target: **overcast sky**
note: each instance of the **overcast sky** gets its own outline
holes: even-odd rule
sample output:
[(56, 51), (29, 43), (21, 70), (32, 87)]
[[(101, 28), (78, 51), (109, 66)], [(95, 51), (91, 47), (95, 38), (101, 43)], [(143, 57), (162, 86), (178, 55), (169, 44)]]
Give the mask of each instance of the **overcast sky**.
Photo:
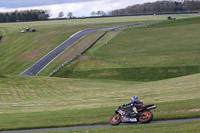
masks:
[(144, 3), (147, 2), (153, 2), (158, 0), (0, 0), (0, 12), (4, 12), (17, 10), (36, 9), (50, 10), (51, 12), (51, 16), (52, 18), (57, 17), (59, 12), (62, 11), (64, 12), (66, 18), (67, 13), (69, 12), (73, 12), (74, 16), (80, 17), (81, 16), (89, 16), (92, 11), (102, 10), (106, 12), (111, 10), (123, 8), (131, 5)]

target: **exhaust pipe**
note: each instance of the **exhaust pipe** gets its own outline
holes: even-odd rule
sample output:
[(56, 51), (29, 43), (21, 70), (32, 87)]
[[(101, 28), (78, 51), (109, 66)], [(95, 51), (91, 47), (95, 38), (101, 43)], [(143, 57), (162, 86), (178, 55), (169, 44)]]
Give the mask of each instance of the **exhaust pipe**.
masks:
[(148, 107), (147, 110), (155, 109), (157, 106), (153, 105), (155, 106)]

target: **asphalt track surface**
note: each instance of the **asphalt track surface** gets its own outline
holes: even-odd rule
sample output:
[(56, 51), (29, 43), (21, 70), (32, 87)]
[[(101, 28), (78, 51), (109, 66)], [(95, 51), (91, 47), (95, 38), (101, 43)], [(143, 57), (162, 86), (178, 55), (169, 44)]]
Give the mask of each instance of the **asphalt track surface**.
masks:
[(57, 57), (61, 54), (67, 49), (79, 40), (88, 34), (95, 31), (100, 30), (111, 29), (113, 28), (118, 29), (123, 28), (134, 27), (139, 26), (153, 24), (158, 22), (154, 22), (152, 23), (139, 24), (129, 25), (114, 26), (110, 27), (102, 27), (98, 28), (90, 29), (83, 30), (78, 32), (73, 35), (68, 39), (54, 49), (38, 61), (22, 73), (19, 75), (29, 75), (34, 76), (38, 74), (41, 71)]
[(78, 32), (73, 35), (68, 39), (61, 44), (50, 52), (30, 67), (22, 73), (19, 75), (31, 75), (35, 76), (36, 75), (50, 63), (58, 56), (61, 54), (72, 45), (86, 35), (94, 31), (98, 30), (98, 28), (96, 29), (91, 29), (85, 30)]
[[(0, 131), (0, 133), (31, 133), (40, 132), (55, 131), (73, 130), (80, 129), (86, 129), (99, 128), (114, 127), (110, 125), (93, 125), (91, 126), (81, 126), (71, 127), (55, 128), (38, 129), (24, 130), (7, 131)], [(196, 118), (192, 119), (187, 119), (177, 120), (173, 120), (157, 121), (153, 121), (149, 123), (148, 122), (148, 126), (150, 124), (159, 124), (174, 123), (181, 122), (196, 121), (200, 121), (200, 118)], [(117, 126), (126, 126), (130, 125), (134, 126), (141, 125), (140, 123), (122, 123), (119, 125)]]
[(30, 75), (34, 76), (36, 75), (42, 70), (49, 64), (57, 57), (61, 54), (67, 49), (79, 40), (86, 35), (90, 33), (98, 30), (102, 30), (110, 28), (117, 28), (121, 26), (115, 26), (113, 27), (106, 27), (90, 29), (83, 30), (78, 32), (73, 35), (68, 39), (54, 49), (38, 61), (22, 73), (19, 75)]
[[(68, 39), (54, 49), (42, 58), (39, 60), (34, 64), (22, 73), (19, 75), (30, 75), (34, 76), (38, 74), (41, 71), (57, 57), (61, 54), (67, 49), (83, 37), (90, 33), (98, 30), (102, 30), (114, 28), (121, 28), (134, 27), (144, 25), (154, 24), (155, 22), (151, 23), (142, 24), (126, 25), (119, 26), (107, 27), (102, 27), (98, 28), (90, 29), (83, 30), (78, 32), (73, 35)], [(200, 14), (181, 14), (184, 15), (189, 15), (196, 16), (200, 16)]]

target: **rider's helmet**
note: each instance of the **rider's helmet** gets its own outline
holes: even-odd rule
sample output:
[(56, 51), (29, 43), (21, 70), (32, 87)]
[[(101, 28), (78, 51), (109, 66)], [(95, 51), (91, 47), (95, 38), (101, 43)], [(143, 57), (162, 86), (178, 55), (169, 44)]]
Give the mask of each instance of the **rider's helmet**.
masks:
[(138, 99), (138, 97), (134, 96), (131, 98), (131, 101), (135, 101), (133, 100)]

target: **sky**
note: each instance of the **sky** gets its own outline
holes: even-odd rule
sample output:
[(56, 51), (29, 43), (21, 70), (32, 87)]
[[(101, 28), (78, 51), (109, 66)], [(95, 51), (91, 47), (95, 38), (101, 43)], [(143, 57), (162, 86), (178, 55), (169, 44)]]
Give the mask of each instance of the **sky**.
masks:
[(64, 12), (65, 17), (67, 16), (68, 12), (72, 12), (74, 16), (79, 17), (86, 16), (90, 16), (90, 15), (92, 11), (102, 10), (106, 12), (127, 7), (136, 4), (141, 4), (147, 2), (154, 2), (159, 0), (0, 0), (0, 12), (8, 12), (16, 10), (24, 10), (37, 9), (50, 10), (51, 12), (51, 18), (55, 18), (58, 17), (59, 12)]

